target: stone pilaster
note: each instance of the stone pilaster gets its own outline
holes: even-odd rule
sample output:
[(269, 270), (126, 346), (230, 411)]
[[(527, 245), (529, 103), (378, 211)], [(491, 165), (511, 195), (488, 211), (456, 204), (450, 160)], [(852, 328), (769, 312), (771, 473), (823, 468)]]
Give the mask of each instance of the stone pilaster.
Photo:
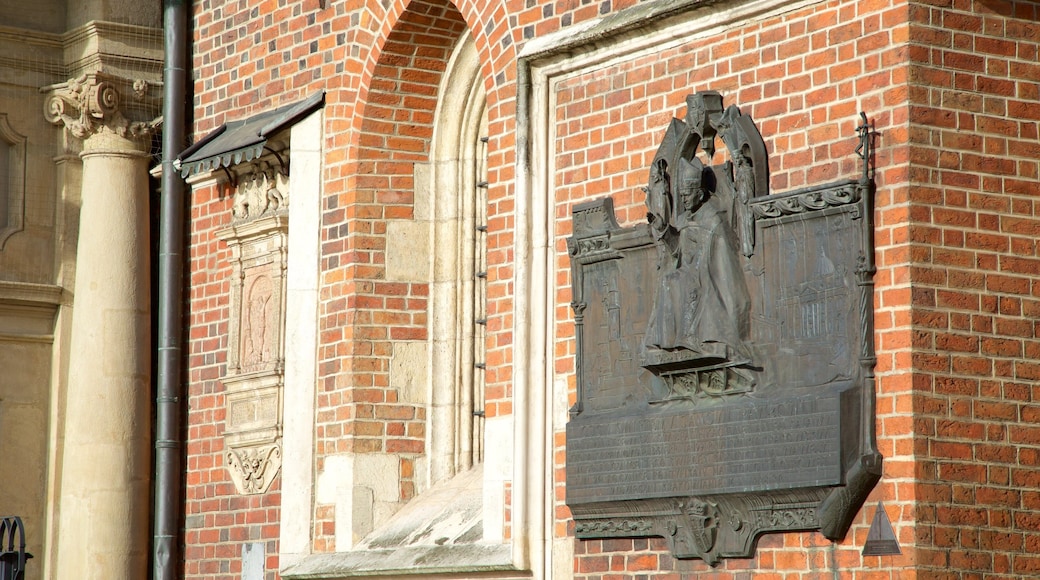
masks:
[(149, 522), (151, 423), (150, 398), (150, 304), (148, 150), (155, 122), (148, 120), (150, 85), (97, 73), (83, 76), (52, 87), (46, 103), (45, 117), (83, 142), (82, 191), (70, 347), (54, 578), (129, 580), (147, 577), (150, 529)]

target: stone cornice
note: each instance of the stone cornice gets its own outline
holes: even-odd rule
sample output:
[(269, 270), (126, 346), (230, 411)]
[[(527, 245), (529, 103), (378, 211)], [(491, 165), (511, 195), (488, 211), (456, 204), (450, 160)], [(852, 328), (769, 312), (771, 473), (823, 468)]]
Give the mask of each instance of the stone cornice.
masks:
[(156, 82), (161, 80), (163, 57), (162, 29), (100, 21), (92, 21), (66, 33), (61, 37), (64, 50), (64, 63), (69, 77), (77, 77), (83, 74), (99, 71)]
[(55, 316), (66, 295), (60, 287), (46, 285), (4, 282), (0, 284), (0, 321), (4, 330), (0, 333), (0, 343), (49, 343), (53, 342)]
[(0, 25), (0, 70), (27, 71), (33, 73), (41, 73), (55, 79), (59, 79), (65, 76), (65, 69), (62, 59), (62, 41), (60, 35), (28, 29)]
[(46, 48), (63, 48), (63, 43), (62, 35), (29, 29), (0, 25), (0, 42), (12, 42)]
[(63, 303), (64, 297), (64, 291), (62, 287), (53, 285), (6, 281), (0, 281), (0, 303), (51, 306), (57, 306)]
[(161, 53), (162, 30), (158, 28), (112, 22), (94, 20), (61, 35), (62, 43), (67, 46), (93, 36), (98, 36), (109, 39), (131, 41), (127, 44), (133, 44), (134, 39), (144, 39), (153, 44), (157, 43)]
[(75, 77), (99, 71), (157, 82), (161, 81), (163, 57), (162, 29), (101, 21), (92, 21), (62, 34), (0, 25), (0, 68), (42, 73), (56, 79)]

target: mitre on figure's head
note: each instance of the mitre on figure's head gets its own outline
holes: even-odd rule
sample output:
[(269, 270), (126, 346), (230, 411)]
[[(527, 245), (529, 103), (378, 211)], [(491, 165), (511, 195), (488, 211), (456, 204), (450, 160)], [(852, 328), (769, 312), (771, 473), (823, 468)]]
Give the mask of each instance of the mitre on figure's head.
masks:
[(700, 160), (696, 158), (689, 160), (682, 158), (680, 161), (678, 175), (678, 184), (680, 193), (694, 189), (701, 188), (703, 184), (704, 172), (704, 166)]

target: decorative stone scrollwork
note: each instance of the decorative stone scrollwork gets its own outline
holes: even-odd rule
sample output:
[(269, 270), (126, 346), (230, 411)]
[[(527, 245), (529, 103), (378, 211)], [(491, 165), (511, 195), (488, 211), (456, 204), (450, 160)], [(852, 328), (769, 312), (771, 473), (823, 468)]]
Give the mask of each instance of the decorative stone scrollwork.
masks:
[(571, 254), (576, 257), (584, 257), (588, 255), (603, 252), (607, 252), (611, 251), (608, 236), (602, 236), (603, 237), (581, 239), (576, 241), (570, 248)]
[(232, 449), (226, 452), (227, 464), (234, 482), (241, 493), (248, 494), (257, 494), (266, 492), (270, 486), (281, 465), (281, 449), (279, 445), (239, 449)]
[(51, 87), (52, 91), (46, 100), (44, 114), (48, 121), (56, 125), (63, 125), (77, 138), (84, 139), (105, 129), (125, 138), (135, 138), (147, 136), (161, 123), (161, 118), (145, 121), (128, 119), (125, 114), (125, 108), (118, 84), (130, 84), (135, 98), (143, 99), (151, 85), (141, 79), (129, 82), (96, 73), (85, 75)]
[(260, 163), (254, 167), (252, 172), (240, 179), (235, 193), (232, 211), (235, 221), (246, 221), (287, 210), (289, 201), (288, 192), (288, 177), (264, 163)]
[(652, 524), (649, 520), (635, 519), (603, 519), (599, 520), (581, 521), (577, 522), (575, 532), (579, 537), (583, 535), (593, 535), (617, 533), (637, 534), (641, 532), (648, 533), (652, 530)]
[(756, 200), (751, 207), (756, 218), (774, 218), (820, 210), (830, 207), (837, 207), (857, 203), (860, 198), (856, 182), (849, 182), (826, 188), (819, 188), (796, 192), (790, 195), (778, 195)]
[(811, 529), (819, 526), (817, 514), (817, 507), (812, 505), (804, 506), (771, 506), (767, 509), (753, 510), (754, 524), (757, 528), (765, 530), (774, 529), (795, 529), (804, 528)]

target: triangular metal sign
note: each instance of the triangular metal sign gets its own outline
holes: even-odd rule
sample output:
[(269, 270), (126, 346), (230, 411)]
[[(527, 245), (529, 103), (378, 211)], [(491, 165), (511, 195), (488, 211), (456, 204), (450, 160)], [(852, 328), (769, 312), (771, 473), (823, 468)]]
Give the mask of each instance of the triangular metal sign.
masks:
[(876, 512), (868, 533), (867, 539), (862, 550), (862, 556), (902, 555), (889, 519), (881, 503), (878, 502)]

